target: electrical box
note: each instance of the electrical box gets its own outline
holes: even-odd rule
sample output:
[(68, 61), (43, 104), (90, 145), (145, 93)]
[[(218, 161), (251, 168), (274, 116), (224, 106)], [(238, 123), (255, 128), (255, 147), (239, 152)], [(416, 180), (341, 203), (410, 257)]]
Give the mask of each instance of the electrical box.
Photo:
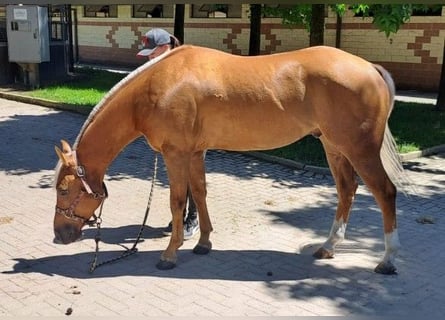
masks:
[(38, 63), (50, 61), (49, 29), (48, 28), (48, 12), (47, 7), (18, 5), (8, 5), (6, 14), (9, 62), (28, 63)]

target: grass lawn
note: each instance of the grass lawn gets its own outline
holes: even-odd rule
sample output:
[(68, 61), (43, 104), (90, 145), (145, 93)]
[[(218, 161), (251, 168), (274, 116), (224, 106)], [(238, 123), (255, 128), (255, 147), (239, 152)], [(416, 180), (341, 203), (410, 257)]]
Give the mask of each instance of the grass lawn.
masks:
[[(445, 143), (445, 113), (432, 110), (434, 105), (402, 102), (397, 101), (390, 119), (390, 127), (398, 145), (400, 153), (420, 150)], [(28, 92), (30, 96), (76, 105), (83, 108), (92, 109), (109, 90), (115, 84), (123, 78), (126, 74), (86, 68), (77, 68), (75, 77), (64, 84), (40, 89)], [(308, 164), (326, 166), (326, 161), (321, 143), (311, 135), (297, 142), (282, 148), (266, 151), (266, 153), (285, 158)]]
[(92, 109), (109, 90), (119, 81), (126, 76), (126, 74), (89, 68), (76, 68), (76, 73), (74, 77), (65, 83), (47, 87), (28, 92), (27, 94), (34, 97), (39, 98), (76, 105), (87, 108)]

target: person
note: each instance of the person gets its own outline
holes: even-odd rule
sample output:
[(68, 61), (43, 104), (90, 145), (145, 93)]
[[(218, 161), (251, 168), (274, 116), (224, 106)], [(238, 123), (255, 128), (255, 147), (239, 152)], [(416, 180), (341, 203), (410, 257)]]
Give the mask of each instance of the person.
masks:
[(149, 59), (149, 60), (159, 56), (166, 52), (170, 51), (172, 49), (181, 45), (180, 41), (174, 36), (165, 30), (160, 28), (152, 28), (142, 37), (142, 41), (144, 48), (137, 53), (137, 57), (145, 57)]
[[(142, 40), (144, 47), (137, 55), (139, 57), (146, 57), (150, 60), (155, 58), (167, 52), (176, 47), (180, 46), (179, 40), (165, 30), (160, 28), (152, 28), (144, 36)], [(184, 221), (184, 240), (187, 240), (191, 238), (198, 232), (199, 226), (199, 222), (197, 214), (196, 206), (189, 187), (187, 189), (187, 202), (183, 213)], [(164, 235), (171, 235), (172, 231), (172, 221), (163, 230)]]

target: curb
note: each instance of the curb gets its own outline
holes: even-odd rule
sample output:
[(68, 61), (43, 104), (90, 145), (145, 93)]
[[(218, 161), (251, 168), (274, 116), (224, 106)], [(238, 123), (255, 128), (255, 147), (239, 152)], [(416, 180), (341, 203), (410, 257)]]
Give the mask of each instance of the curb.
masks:
[(90, 112), (90, 110), (83, 110), (79, 108), (79, 105), (68, 104), (54, 101), (41, 99), (14, 93), (10, 92), (0, 91), (0, 98), (2, 98), (19, 102), (32, 104), (46, 107), (56, 109), (74, 112), (85, 115), (88, 115)]
[[(327, 167), (321, 167), (309, 165), (292, 160), (278, 157), (261, 152), (253, 151), (247, 151), (245, 152), (239, 152), (239, 153), (272, 163), (278, 164), (299, 170), (309, 171), (316, 174), (331, 175), (331, 170)], [(80, 110), (78, 105), (65, 104), (63, 103), (47, 100), (26, 96), (10, 92), (0, 91), (0, 98), (8, 99), (20, 102), (38, 105), (50, 108), (64, 110), (86, 115), (90, 114), (90, 110)], [(401, 154), (399, 155), (402, 162), (411, 160), (425, 156), (441, 153), (445, 153), (445, 144), (436, 146), (422, 150)]]
[(316, 174), (327, 175), (331, 175), (331, 172), (329, 168), (309, 165), (292, 160), (278, 157), (261, 152), (253, 151), (249, 151), (245, 152), (238, 152), (264, 161), (278, 164), (289, 167), (294, 169), (308, 171), (312, 172)]
[(436, 146), (429, 148), (425, 148), (427, 149), (401, 154), (400, 155), (401, 161), (407, 161), (411, 160), (425, 156), (429, 156), (434, 154), (445, 153), (445, 143), (441, 145)]
[[(303, 170), (312, 172), (316, 174), (331, 175), (331, 170), (327, 167), (321, 167), (309, 165), (306, 165), (302, 163), (288, 159), (282, 158), (264, 153), (252, 151), (246, 152), (239, 152), (241, 153), (265, 161), (278, 164), (299, 170)], [(409, 153), (399, 154), (400, 160), (404, 162), (408, 161), (422, 157), (441, 153), (445, 153), (445, 144), (433, 147), (422, 150), (410, 152)]]

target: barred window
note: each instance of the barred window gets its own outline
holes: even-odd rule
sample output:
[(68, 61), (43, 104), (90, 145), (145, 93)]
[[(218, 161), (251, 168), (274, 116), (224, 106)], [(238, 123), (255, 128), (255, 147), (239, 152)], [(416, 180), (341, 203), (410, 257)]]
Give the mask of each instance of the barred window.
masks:
[(441, 16), (442, 14), (442, 5), (419, 5), (419, 7), (414, 8), (413, 11), (412, 15), (415, 16)]
[(202, 4), (198, 5), (192, 5), (192, 17), (195, 18), (241, 18), (241, 4)]
[(96, 17), (101, 18), (108, 17), (117, 18), (117, 5), (87, 5), (89, 6), (84, 6), (84, 16), (87, 17)]
[[(411, 16), (441, 16), (442, 14), (442, 5), (438, 4), (438, 5), (415, 4), (414, 6), (413, 4)], [(363, 17), (364, 15), (363, 11), (360, 11), (355, 13), (354, 17)], [(368, 12), (367, 16), (372, 17), (375, 15), (371, 8)]]
[(0, 6), (0, 42), (7, 42), (6, 25), (6, 10), (5, 6)]
[(63, 34), (64, 30), (63, 31), (64, 25), (63, 21), (65, 14), (65, 7), (61, 5), (60, 6), (56, 5), (52, 6), (51, 4), (48, 9), (49, 14), (50, 30), (50, 36), (52, 41), (58, 41), (63, 40), (64, 36)]
[(297, 5), (269, 4), (264, 4), (262, 10), (262, 17), (265, 18), (281, 18), (280, 11), (281, 10), (290, 10)]
[(152, 4), (145, 4), (143, 5), (133, 5), (132, 8), (133, 14), (133, 18), (173, 18), (174, 14), (174, 5)]

